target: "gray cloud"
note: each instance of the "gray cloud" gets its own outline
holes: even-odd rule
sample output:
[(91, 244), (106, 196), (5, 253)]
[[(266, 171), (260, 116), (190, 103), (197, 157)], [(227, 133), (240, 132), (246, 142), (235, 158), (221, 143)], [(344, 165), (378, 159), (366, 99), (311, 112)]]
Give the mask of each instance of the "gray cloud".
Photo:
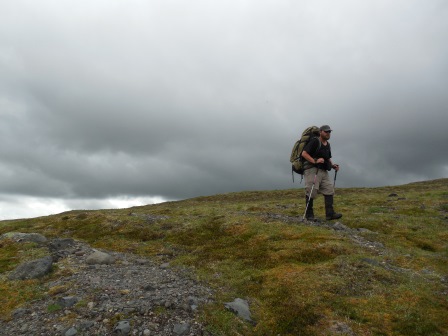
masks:
[(124, 197), (158, 197), (174, 199), (242, 190), (282, 189), (301, 186), (292, 184), (288, 159), (293, 143), (307, 125), (330, 124), (334, 130), (331, 140), (334, 160), (341, 164), (338, 186), (380, 186), (448, 176), (447, 133), (448, 79), (448, 8), (444, 1), (343, 1), (336, 4), (329, 0), (308, 2), (268, 1), (212, 3), (208, 1), (162, 1), (142, 2), (96, 1), (87, 3), (46, 1), (37, 3), (21, 0), (0, 4), (0, 189), (6, 202), (0, 212), (7, 213), (10, 205), (40, 198), (62, 202), (66, 207), (107, 204), (108, 199)]

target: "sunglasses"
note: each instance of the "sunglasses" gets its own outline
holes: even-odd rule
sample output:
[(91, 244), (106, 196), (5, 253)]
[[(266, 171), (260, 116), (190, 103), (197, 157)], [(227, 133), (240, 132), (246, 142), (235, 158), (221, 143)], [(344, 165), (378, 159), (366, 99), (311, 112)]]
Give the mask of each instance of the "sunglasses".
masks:
[(331, 133), (333, 131), (330, 130), (328, 131), (322, 131), (326, 133)]

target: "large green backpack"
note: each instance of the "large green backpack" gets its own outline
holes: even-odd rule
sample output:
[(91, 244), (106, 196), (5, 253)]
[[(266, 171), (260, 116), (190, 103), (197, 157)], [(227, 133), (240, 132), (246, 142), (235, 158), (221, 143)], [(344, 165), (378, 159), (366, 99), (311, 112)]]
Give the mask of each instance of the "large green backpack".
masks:
[(304, 172), (304, 166), (305, 160), (301, 156), (303, 150), (306, 145), (313, 137), (319, 137), (319, 127), (315, 126), (310, 126), (304, 130), (299, 140), (297, 140), (291, 152), (290, 161), (292, 165), (292, 178), (294, 183), (294, 173), (296, 173), (303, 176)]

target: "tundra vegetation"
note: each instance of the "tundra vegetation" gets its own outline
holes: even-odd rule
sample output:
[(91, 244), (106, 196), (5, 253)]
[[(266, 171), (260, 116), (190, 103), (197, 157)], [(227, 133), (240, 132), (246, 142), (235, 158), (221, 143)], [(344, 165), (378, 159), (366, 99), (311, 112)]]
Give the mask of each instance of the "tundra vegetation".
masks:
[[(48, 237), (72, 238), (88, 242), (94, 247), (137, 254), (176, 266), (191, 268), (196, 277), (216, 290), (215, 302), (200, 309), (199, 316), (213, 335), (330, 335), (332, 326), (342, 325), (355, 335), (448, 335), (448, 178), (396, 186), (372, 188), (339, 188), (335, 197), (335, 208), (345, 216), (338, 222), (346, 229), (338, 229), (335, 222), (304, 223), (300, 220), (305, 209), (302, 189), (239, 192), (116, 210), (72, 211), (45, 217), (0, 221), (0, 235), (11, 231), (39, 233)], [(54, 269), (50, 275), (37, 280), (10, 281), (4, 276), (22, 262), (41, 256), (42, 250), (34, 243), (20, 244), (5, 238), (0, 243), (0, 316), (7, 318), (13, 310), (27, 302), (48, 295), (48, 283), (63, 275), (63, 270)], [(244, 298), (249, 302), (254, 324), (245, 322), (224, 308), (224, 304), (237, 297)], [(315, 215), (324, 219), (323, 198), (315, 201)]]

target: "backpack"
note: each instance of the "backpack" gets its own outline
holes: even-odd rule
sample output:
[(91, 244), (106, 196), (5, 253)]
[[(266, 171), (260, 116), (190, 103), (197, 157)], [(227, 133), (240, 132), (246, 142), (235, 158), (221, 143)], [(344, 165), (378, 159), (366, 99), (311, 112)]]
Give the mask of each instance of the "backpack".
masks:
[[(304, 147), (308, 144), (311, 139), (315, 137), (319, 137), (319, 127), (315, 126), (310, 126), (304, 130), (299, 140), (297, 140), (293, 147), (290, 158), (290, 161), (292, 165), (292, 178), (294, 183), (294, 173), (301, 175), (303, 180), (304, 169), (304, 165), (305, 161), (301, 156)], [(320, 147), (320, 140), (319, 145)]]

